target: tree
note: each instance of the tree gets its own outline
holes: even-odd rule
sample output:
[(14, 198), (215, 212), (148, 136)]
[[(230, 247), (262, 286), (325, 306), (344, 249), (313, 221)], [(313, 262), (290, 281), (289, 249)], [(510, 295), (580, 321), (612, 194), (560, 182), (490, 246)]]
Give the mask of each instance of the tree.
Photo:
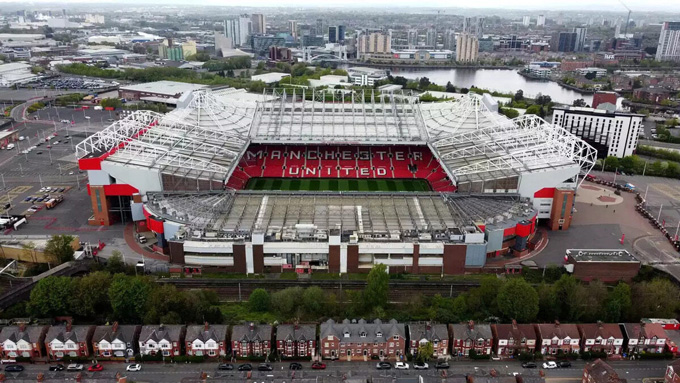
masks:
[(519, 116), (519, 112), (517, 110), (510, 108), (499, 108), (500, 113), (511, 119)]
[(112, 274), (125, 273), (127, 268), (122, 257), (122, 253), (118, 250), (114, 250), (111, 256), (107, 259), (105, 268), (108, 272)]
[(301, 306), (300, 304), (303, 299), (304, 290), (300, 287), (294, 287), (288, 288), (276, 292), (272, 294), (272, 298), (271, 300), (272, 306), (283, 318), (292, 318), (298, 314), (298, 310)]
[(37, 263), (36, 255), (35, 252), (36, 246), (34, 242), (30, 241), (31, 242), (24, 243), (21, 245), (22, 249), (21, 254), (23, 259), (29, 259), (32, 263)]
[(190, 310), (185, 310), (184, 302), (185, 298), (174, 286), (166, 284), (155, 286), (154, 287), (149, 294), (146, 303), (146, 311), (143, 318), (145, 323), (167, 323), (159, 321), (161, 317), (172, 311), (182, 312), (187, 314), (191, 314)]
[(73, 285), (71, 277), (61, 277), (49, 276), (39, 281), (31, 292), (27, 309), (32, 315), (40, 317), (49, 317), (62, 316), (71, 314), (69, 304), (73, 291)]
[(521, 278), (514, 278), (503, 285), (499, 291), (497, 299), (500, 311), (507, 319), (515, 319), (521, 322), (528, 322), (535, 319), (539, 310), (539, 298), (535, 289), (527, 282)]
[(584, 99), (577, 99), (575, 100), (574, 100), (572, 105), (578, 107), (585, 107), (587, 105)]
[(140, 323), (145, 313), (146, 305), (151, 289), (151, 285), (147, 277), (128, 276), (121, 274), (115, 274), (108, 290), (108, 294), (113, 312), (113, 318), (119, 321), (127, 323)]
[(100, 316), (110, 313), (111, 309), (109, 304), (108, 291), (113, 277), (107, 272), (101, 271), (97, 271), (84, 276), (80, 278), (73, 278), (73, 292), (70, 298), (70, 304), (72, 313), (79, 316), (89, 318)]
[(325, 315), (326, 302), (327, 303), (324, 291), (319, 287), (313, 286), (305, 289), (302, 300), (303, 306), (307, 314), (315, 318)]
[(523, 94), (523, 90), (519, 89), (515, 94), (513, 98), (514, 101), (522, 101), (524, 98)]
[(548, 95), (542, 95), (540, 92), (536, 97), (536, 103), (540, 105), (547, 105), (551, 103), (552, 101), (550, 96)]
[(674, 317), (676, 309), (678, 308), (678, 299), (680, 295), (680, 289), (667, 279), (656, 278), (649, 282), (644, 282), (633, 285), (631, 299), (636, 304), (633, 306), (636, 318), (647, 317), (652, 317), (665, 318)]
[(456, 91), (456, 89), (453, 84), (449, 81), (446, 85), (446, 92), (453, 93), (457, 92)]
[(632, 85), (632, 89), (637, 89), (642, 87), (642, 83), (640, 79), (637, 78), (633, 80)]
[(418, 346), (416, 357), (416, 360), (423, 363), (428, 361), (432, 359), (434, 355), (434, 348), (432, 342), (427, 342), (423, 343)]
[(465, 94), (469, 93), (469, 89), (467, 88), (461, 88), (460, 91), (460, 93)]
[(610, 293), (605, 303), (604, 314), (604, 318), (607, 322), (614, 323), (618, 323), (629, 318), (630, 312), (632, 306), (631, 295), (631, 289), (629, 285), (623, 282), (619, 282)]
[(498, 293), (504, 283), (503, 281), (495, 276), (485, 277), (481, 282), (480, 286), (469, 291), (466, 300), (468, 311), (475, 313), (478, 313), (484, 317), (500, 315), (497, 299)]
[(103, 107), (112, 107), (118, 109), (122, 108), (123, 105), (121, 100), (117, 98), (105, 98), (101, 100), (100, 105)]
[(270, 307), (270, 295), (266, 290), (261, 288), (256, 288), (251, 294), (248, 301), (250, 309), (257, 312), (267, 312)]
[(424, 90), (426, 90), (429, 86), (431, 83), (428, 77), (423, 77), (418, 80), (419, 88), (419, 89)]
[(43, 253), (51, 260), (59, 264), (65, 263), (73, 260), (74, 250), (71, 244), (72, 244), (75, 238), (70, 235), (53, 235), (47, 242)]
[(589, 80), (594, 80), (596, 77), (596, 72), (587, 72), (584, 77)]
[(532, 105), (528, 107), (525, 112), (525, 115), (529, 115), (531, 114), (536, 115), (540, 115), (542, 111), (542, 107), (539, 105)]
[(385, 308), (388, 302), (389, 282), (389, 276), (387, 272), (386, 265), (382, 264), (375, 264), (368, 275), (366, 287), (362, 294), (362, 298), (364, 309), (368, 311), (377, 308)]

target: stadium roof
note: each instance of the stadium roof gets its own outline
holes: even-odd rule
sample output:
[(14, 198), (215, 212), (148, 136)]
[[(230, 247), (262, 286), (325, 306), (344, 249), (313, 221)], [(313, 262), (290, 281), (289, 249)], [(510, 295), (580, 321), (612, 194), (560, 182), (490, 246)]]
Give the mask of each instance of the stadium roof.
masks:
[(258, 232), (268, 235), (286, 228), (306, 227), (326, 232), (338, 228), (344, 233), (355, 231), (360, 234), (379, 236), (397, 233), (401, 237), (423, 238), (420, 234), (428, 232), (433, 240), (439, 234), (455, 232), (459, 234), (466, 228), (474, 228), (474, 224), (495, 224), (508, 220), (518, 221), (530, 215), (531, 207), (514, 195), (500, 196), (486, 196), (426, 193), (331, 193), (309, 192), (305, 193), (245, 191), (234, 192), (224, 191), (218, 192), (186, 193), (148, 193), (149, 208), (158, 216), (187, 224), (193, 229), (225, 234), (236, 234), (247, 235)]

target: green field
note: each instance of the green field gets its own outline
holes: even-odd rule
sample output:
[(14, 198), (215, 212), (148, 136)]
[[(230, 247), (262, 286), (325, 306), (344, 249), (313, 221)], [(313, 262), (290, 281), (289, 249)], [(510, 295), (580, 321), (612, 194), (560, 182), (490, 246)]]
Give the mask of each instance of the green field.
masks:
[(288, 191), (348, 191), (371, 192), (377, 191), (384, 192), (417, 192), (430, 191), (429, 185), (426, 180), (414, 179), (330, 179), (308, 178), (304, 179), (286, 178), (251, 178), (246, 187), (247, 190), (265, 190)]

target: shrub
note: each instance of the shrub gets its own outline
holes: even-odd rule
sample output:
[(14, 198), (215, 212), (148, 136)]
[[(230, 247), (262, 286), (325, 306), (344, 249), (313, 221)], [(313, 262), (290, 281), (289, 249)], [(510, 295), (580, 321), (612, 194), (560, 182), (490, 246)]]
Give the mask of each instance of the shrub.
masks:
[(672, 359), (673, 357), (673, 353), (668, 352), (660, 353), (655, 353), (641, 352), (638, 356), (639, 359)]

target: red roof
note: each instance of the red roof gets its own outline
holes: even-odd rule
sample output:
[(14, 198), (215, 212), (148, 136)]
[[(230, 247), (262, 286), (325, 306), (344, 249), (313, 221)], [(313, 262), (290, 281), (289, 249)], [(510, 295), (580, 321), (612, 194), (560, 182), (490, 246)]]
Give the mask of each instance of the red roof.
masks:
[(583, 324), (579, 325), (584, 339), (597, 339), (598, 337), (602, 339), (608, 339), (612, 338), (617, 339), (623, 339), (623, 335), (620, 328), (619, 324), (601, 323), (591, 323), (589, 324)]

